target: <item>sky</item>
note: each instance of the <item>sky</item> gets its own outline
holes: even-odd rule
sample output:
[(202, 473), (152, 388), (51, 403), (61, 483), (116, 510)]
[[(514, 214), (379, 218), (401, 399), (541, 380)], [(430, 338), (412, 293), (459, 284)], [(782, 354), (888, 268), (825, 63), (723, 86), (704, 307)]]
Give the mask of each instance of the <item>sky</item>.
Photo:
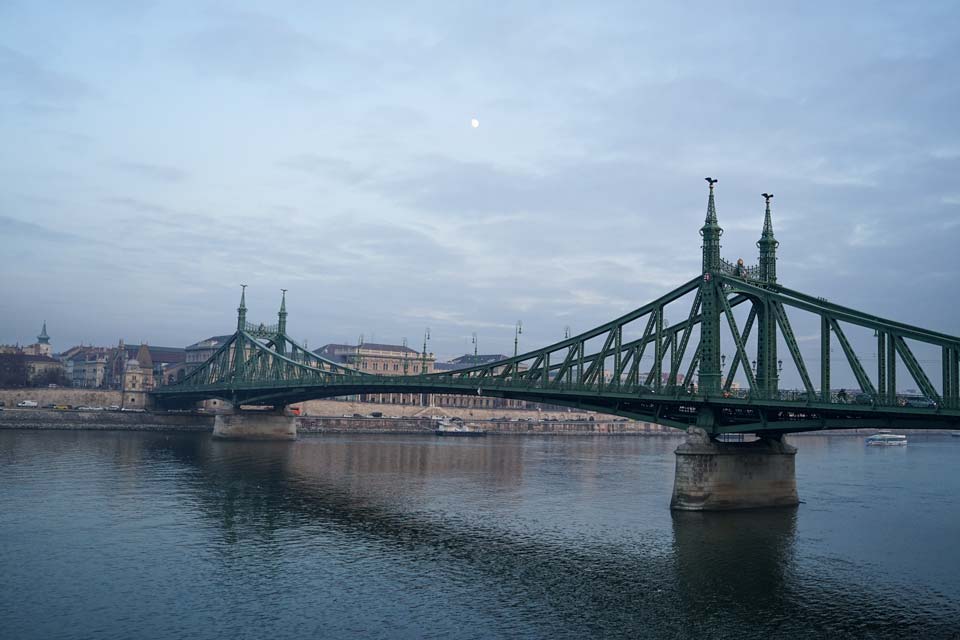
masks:
[(707, 176), (717, 177), (717, 206), (725, 258), (755, 263), (763, 216), (763, 192), (772, 192), (781, 284), (874, 314), (960, 336), (960, 181), (960, 6), (956, 2), (492, 3), (110, 1), (64, 2), (1, 0), (0, 19), (0, 343), (32, 343), (45, 320), (56, 352), (78, 343), (111, 345), (120, 340), (176, 347), (234, 330), (241, 283), (247, 284), (248, 319), (272, 323), (286, 288), (290, 333), (316, 347), (329, 342), (408, 342), (418, 349), (429, 326), (429, 350), (444, 359), (471, 351), (475, 332), (481, 353), (512, 353), (515, 323), (522, 320), (521, 350), (549, 344), (637, 308), (698, 274)]

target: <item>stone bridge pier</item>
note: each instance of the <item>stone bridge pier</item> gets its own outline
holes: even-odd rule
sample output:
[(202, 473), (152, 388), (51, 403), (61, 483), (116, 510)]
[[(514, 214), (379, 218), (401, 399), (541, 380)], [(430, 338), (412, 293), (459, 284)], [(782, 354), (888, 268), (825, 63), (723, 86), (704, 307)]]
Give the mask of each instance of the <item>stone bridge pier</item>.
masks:
[(692, 426), (687, 432), (687, 440), (676, 449), (676, 468), (671, 510), (706, 511), (795, 506), (799, 504), (795, 474), (795, 458), (797, 449), (780, 439), (762, 438), (753, 442), (719, 442), (711, 439), (705, 430)]
[(231, 413), (216, 414), (213, 433), (213, 438), (227, 440), (253, 440), (262, 441), (295, 440), (297, 436), (296, 416), (286, 415), (282, 408), (274, 411), (243, 411), (235, 408)]

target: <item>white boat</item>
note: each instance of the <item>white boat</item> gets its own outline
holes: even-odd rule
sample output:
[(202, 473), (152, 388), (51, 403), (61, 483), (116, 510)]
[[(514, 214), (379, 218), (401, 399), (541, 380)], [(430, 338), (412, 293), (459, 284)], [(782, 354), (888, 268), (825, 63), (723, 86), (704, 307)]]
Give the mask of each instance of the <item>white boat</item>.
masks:
[(478, 429), (470, 425), (466, 425), (461, 422), (453, 421), (440, 421), (437, 428), (434, 433), (439, 436), (481, 437), (486, 436), (486, 430)]
[(894, 434), (886, 432), (881, 432), (870, 436), (865, 441), (867, 446), (900, 446), (907, 445), (907, 437), (904, 435)]

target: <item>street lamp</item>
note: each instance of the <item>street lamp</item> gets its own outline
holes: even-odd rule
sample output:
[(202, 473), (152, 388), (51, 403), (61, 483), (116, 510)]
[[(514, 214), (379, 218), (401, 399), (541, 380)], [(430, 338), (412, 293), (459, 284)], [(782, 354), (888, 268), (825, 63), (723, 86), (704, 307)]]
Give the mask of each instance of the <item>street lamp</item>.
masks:
[(515, 344), (514, 357), (518, 356), (518, 347), (519, 337), (522, 333), (522, 323), (518, 320), (516, 325), (515, 334)]
[(430, 338), (430, 330), (428, 326), (425, 331), (424, 338), (422, 356), (421, 374), (424, 375), (427, 373), (427, 343)]
[(476, 359), (476, 357), (478, 353), (478, 343), (477, 336), (476, 332), (472, 332), (472, 342), (474, 346), (474, 355)]

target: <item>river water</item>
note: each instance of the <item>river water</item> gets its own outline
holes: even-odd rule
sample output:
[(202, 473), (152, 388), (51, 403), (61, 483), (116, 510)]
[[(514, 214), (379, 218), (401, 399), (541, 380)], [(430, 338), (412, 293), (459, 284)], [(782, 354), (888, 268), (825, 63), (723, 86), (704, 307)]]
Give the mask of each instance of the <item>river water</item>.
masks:
[(711, 514), (669, 512), (676, 437), (496, 437), (463, 439), (405, 436), (311, 436), (292, 443), (215, 443), (206, 434), (0, 431), (0, 633), (1, 638), (473, 638), (698, 637), (702, 638), (887, 637), (947, 638), (960, 636), (960, 438), (914, 436), (908, 447), (867, 448), (860, 437), (798, 437), (797, 477), (802, 503), (797, 509)]

